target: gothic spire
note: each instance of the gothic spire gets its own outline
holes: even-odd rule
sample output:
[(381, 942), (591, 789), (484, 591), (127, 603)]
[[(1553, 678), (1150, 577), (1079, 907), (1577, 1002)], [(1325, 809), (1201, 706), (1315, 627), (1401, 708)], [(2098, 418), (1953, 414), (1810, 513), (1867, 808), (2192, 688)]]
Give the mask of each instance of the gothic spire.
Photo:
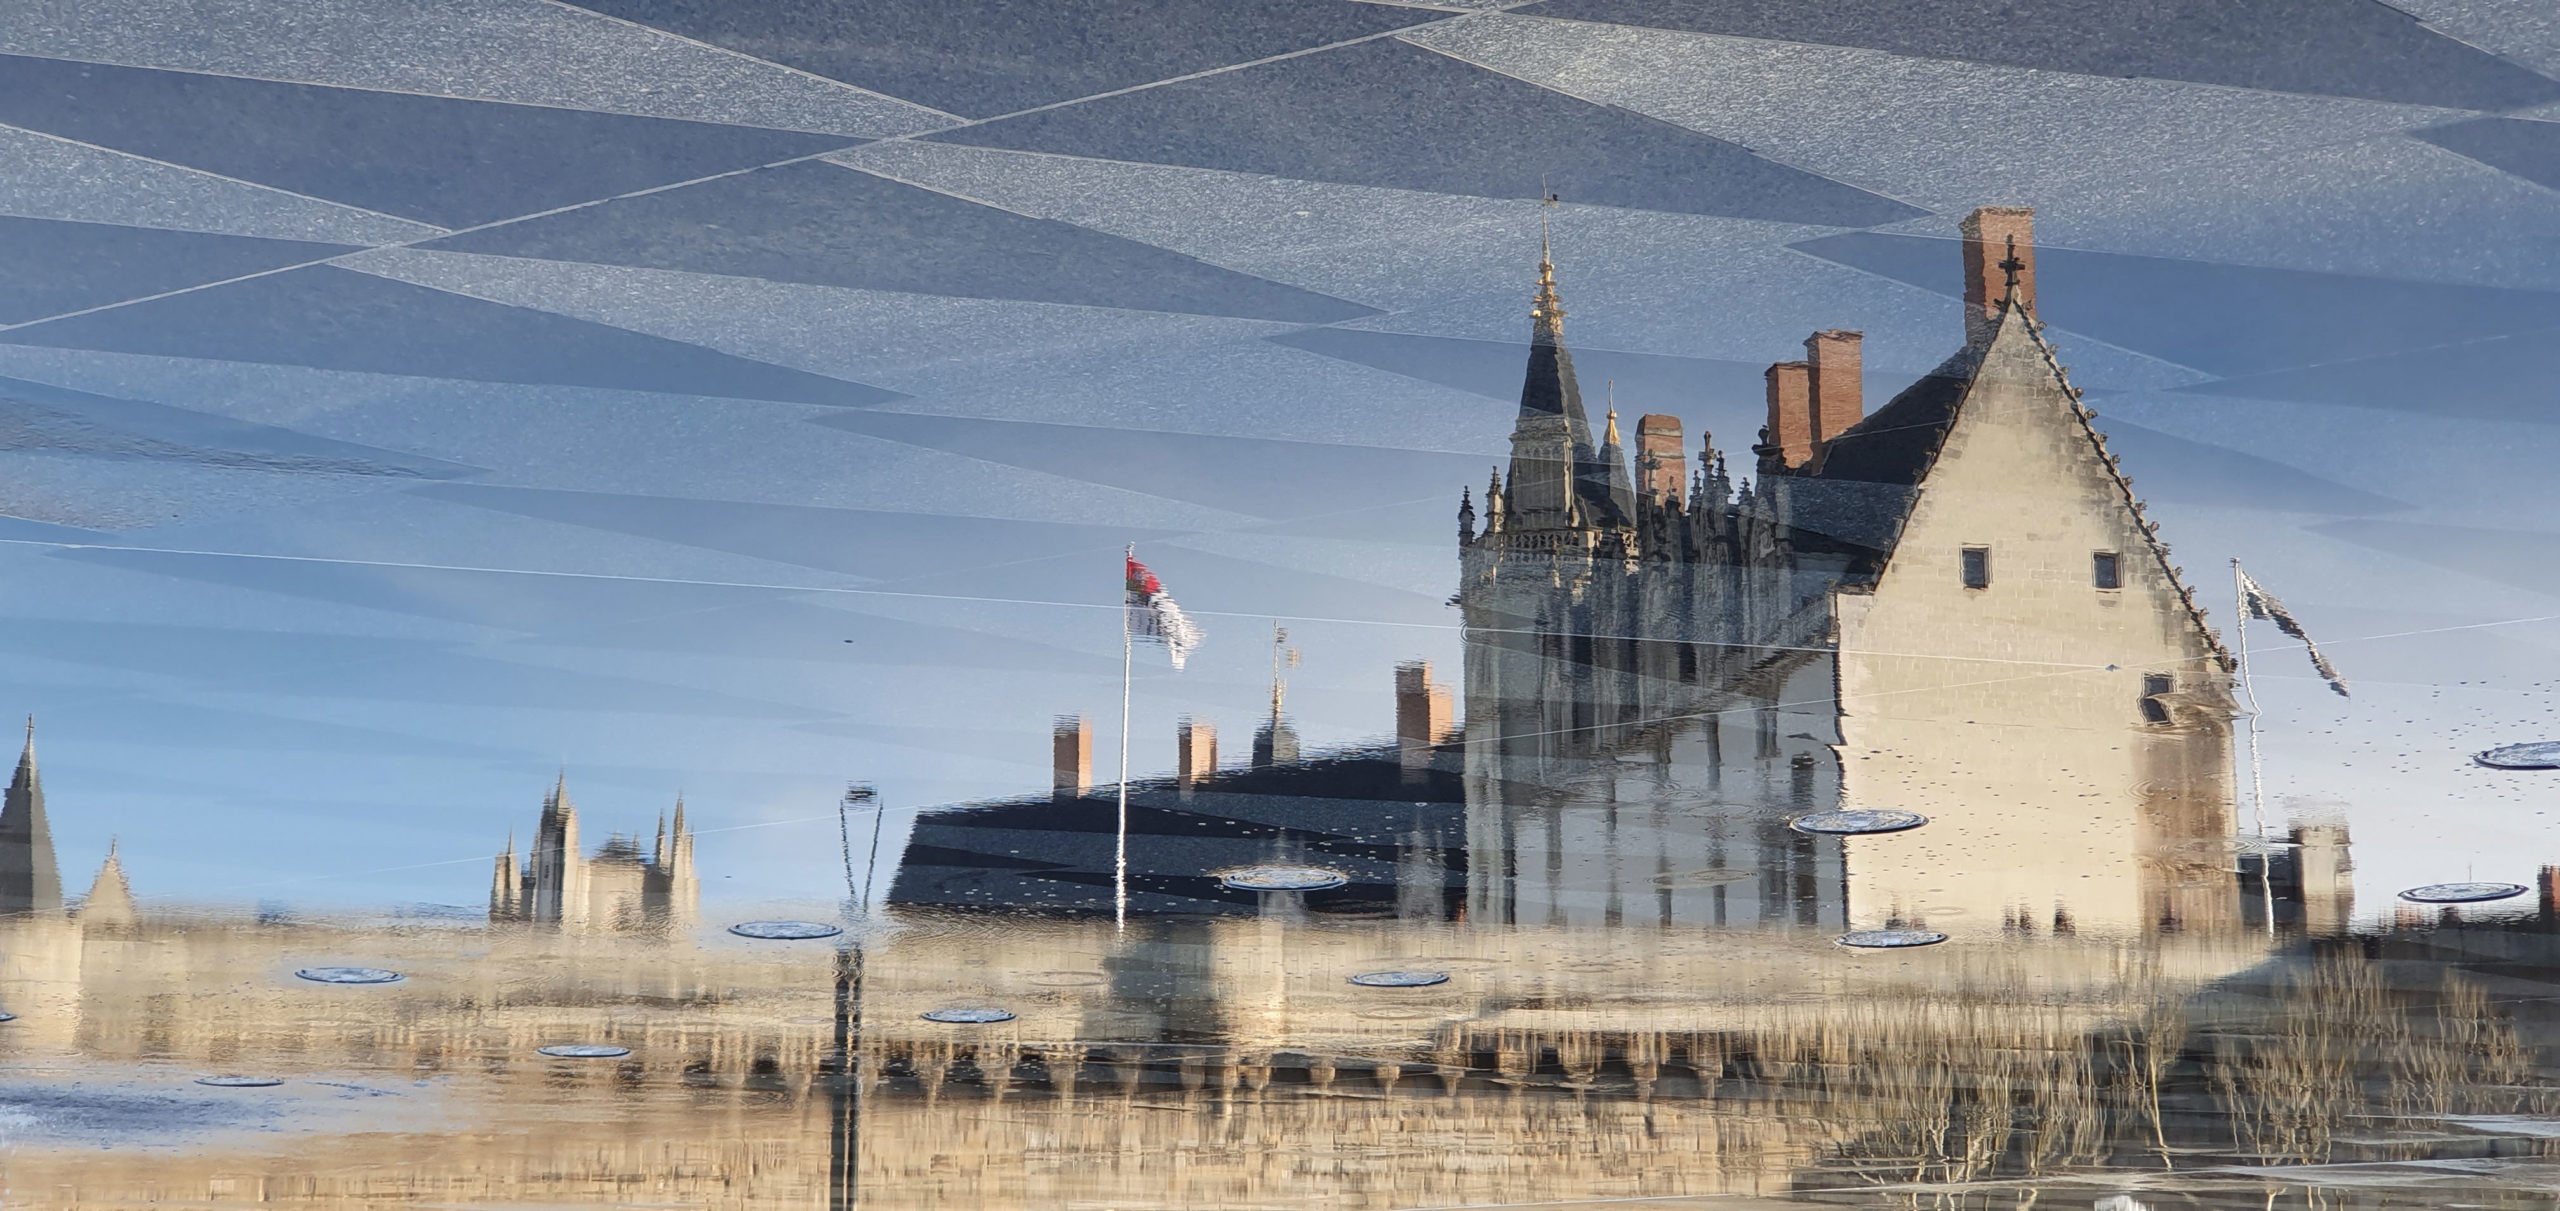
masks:
[(1512, 456), (1504, 500), (1507, 529), (1559, 528), (1580, 525), (1585, 518), (1588, 490), (1581, 482), (1593, 456), (1590, 432), (1570, 354), (1562, 339), (1561, 324), (1565, 311), (1556, 290), (1551, 245), (1542, 223), (1540, 274), (1532, 309), (1532, 339), (1512, 442)]
[(27, 720), (27, 738), (16, 772), (0, 805), (0, 912), (58, 912), (62, 907), (61, 883), (49, 830), (33, 741), (33, 716)]

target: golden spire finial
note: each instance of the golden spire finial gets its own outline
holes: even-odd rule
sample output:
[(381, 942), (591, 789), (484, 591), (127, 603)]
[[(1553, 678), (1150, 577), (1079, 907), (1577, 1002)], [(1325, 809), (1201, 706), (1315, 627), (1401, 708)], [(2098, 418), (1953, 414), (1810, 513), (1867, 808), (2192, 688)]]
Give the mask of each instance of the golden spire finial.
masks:
[(1545, 210), (1558, 204), (1559, 200), (1555, 194), (1545, 191), (1545, 182), (1542, 176), (1541, 254), (1538, 292), (1531, 312), (1540, 332), (1552, 335), (1560, 332), (1560, 322), (1566, 313), (1556, 293), (1551, 248), (1551, 234)]

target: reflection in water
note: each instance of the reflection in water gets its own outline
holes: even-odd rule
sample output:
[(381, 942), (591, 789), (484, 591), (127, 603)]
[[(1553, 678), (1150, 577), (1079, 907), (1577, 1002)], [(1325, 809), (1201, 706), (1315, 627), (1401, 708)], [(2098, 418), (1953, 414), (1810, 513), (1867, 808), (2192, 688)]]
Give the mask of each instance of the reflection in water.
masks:
[[(62, 909), (30, 746), (0, 825), (0, 891), (23, 909), (1, 926), (6, 1100), (34, 1122), (78, 1108), (86, 1134), (15, 1131), (11, 1191), (76, 1192), (83, 1202), (256, 1200), (297, 1205), (640, 1202), (733, 1207), (1409, 1206), (1721, 1195), (2006, 1207), (2125, 1191), (2254, 1205), (2344, 1171), (2297, 1168), (2473, 1157), (2470, 1167), (2400, 1170), (2412, 1206), (2530, 1186), (2556, 1104), (2536, 1049), (2545, 1002), (2490, 994), (2555, 966), (2554, 908), (2423, 917), (2354, 935), (2344, 826), (2314, 819), (2235, 845), (2231, 664), (2036, 326), (2028, 214), (1990, 209), (1967, 221), (1965, 348), (1867, 417), (1855, 333), (1823, 332), (1769, 374), (1769, 418), (1748, 483), (1703, 439), (1693, 470), (1676, 419), (1642, 417), (1631, 453), (1612, 414), (1595, 443), (1566, 346), (1553, 264), (1542, 265), (1512, 462), (1459, 516), (1466, 664), (1456, 693), (1419, 662), (1395, 670), (1393, 742), (1304, 754), (1285, 715), (1286, 635), (1275, 635), (1272, 704), (1245, 765), (1219, 769), (1208, 721), (1184, 720), (1175, 774), (1130, 788), (1127, 925), (1114, 924), (1117, 792), (1094, 786), (1084, 719), (1060, 717), (1049, 793), (926, 815), (911, 833), (882, 906), (857, 896), (835, 938), (698, 923), (693, 843), (681, 805), (653, 842), (583, 847), (564, 781), (546, 799), (530, 855), (498, 858), (486, 922), (315, 923), (136, 911), (113, 853), (76, 911)], [(1917, 812), (1918, 829), (1836, 836), (1789, 826), (1816, 811)], [(1866, 952), (1833, 944), (1847, 930), (1943, 933), (1944, 945)], [(329, 964), (398, 970), (396, 985), (321, 987), (291, 973)], [(276, 1090), (183, 1086), (218, 1071), (281, 1074)], [(1325, 871), (1286, 891), (1230, 876), (1252, 866)]]

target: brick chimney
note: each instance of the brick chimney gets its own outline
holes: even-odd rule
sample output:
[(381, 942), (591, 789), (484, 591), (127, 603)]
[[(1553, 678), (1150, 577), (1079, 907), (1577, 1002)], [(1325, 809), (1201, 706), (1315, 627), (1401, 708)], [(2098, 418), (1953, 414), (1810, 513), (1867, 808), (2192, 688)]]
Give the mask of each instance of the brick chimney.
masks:
[(1809, 370), (1813, 448), (1817, 451), (1864, 416), (1861, 358), (1862, 333), (1844, 330), (1826, 330), (1814, 333), (1805, 340)]
[(1637, 428), (1637, 466), (1639, 471), (1638, 492), (1648, 499), (1678, 504), (1684, 501), (1688, 475), (1681, 422), (1677, 418), (1662, 414), (1648, 414), (1640, 417)]
[(1803, 467), (1813, 455), (1814, 431), (1811, 408), (1809, 363), (1799, 361), (1775, 363), (1766, 371), (1768, 416), (1762, 444), (1756, 447), (1764, 475), (1775, 469), (1791, 470)]
[(1178, 722), (1176, 741), (1177, 756), (1176, 779), (1180, 798), (1187, 800), (1192, 797), (1197, 784), (1214, 774), (1217, 767), (1217, 745), (1215, 725), (1185, 716)]
[(1989, 206), (1977, 208), (1960, 223), (1966, 277), (1964, 299), (1968, 347), (1987, 347), (1997, 323), (2008, 286), (2010, 270), (2003, 265), (2015, 254), (2018, 296), (2022, 305), (2032, 313), (2035, 299), (2033, 208)]
[(1433, 683), (1431, 665), (1423, 660), (1400, 663), (1395, 672), (1397, 728), (1401, 764), (1407, 781), (1415, 781), (1432, 764), (1434, 746), (1454, 739), (1453, 700), (1449, 687)]
[(1092, 739), (1086, 720), (1081, 716), (1062, 715), (1055, 718), (1053, 733), (1053, 794), (1062, 799), (1082, 796), (1091, 787)]

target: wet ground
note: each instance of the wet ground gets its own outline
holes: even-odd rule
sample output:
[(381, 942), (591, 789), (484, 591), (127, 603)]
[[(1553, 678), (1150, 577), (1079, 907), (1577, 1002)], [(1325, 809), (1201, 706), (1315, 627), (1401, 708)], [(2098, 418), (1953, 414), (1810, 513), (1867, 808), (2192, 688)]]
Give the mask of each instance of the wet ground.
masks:
[(0, 714), (33, 716), (0, 810), (0, 1202), (14, 1207), (1423, 1208), (1491, 1207), (2526, 1208), (2560, 1199), (2560, 619), (2552, 384), (2560, 371), (2560, 46), (2548, 19), (2500, 0), (2035, 6), (1649, 0), (437, 0), (23, 0), (0, 6)]

